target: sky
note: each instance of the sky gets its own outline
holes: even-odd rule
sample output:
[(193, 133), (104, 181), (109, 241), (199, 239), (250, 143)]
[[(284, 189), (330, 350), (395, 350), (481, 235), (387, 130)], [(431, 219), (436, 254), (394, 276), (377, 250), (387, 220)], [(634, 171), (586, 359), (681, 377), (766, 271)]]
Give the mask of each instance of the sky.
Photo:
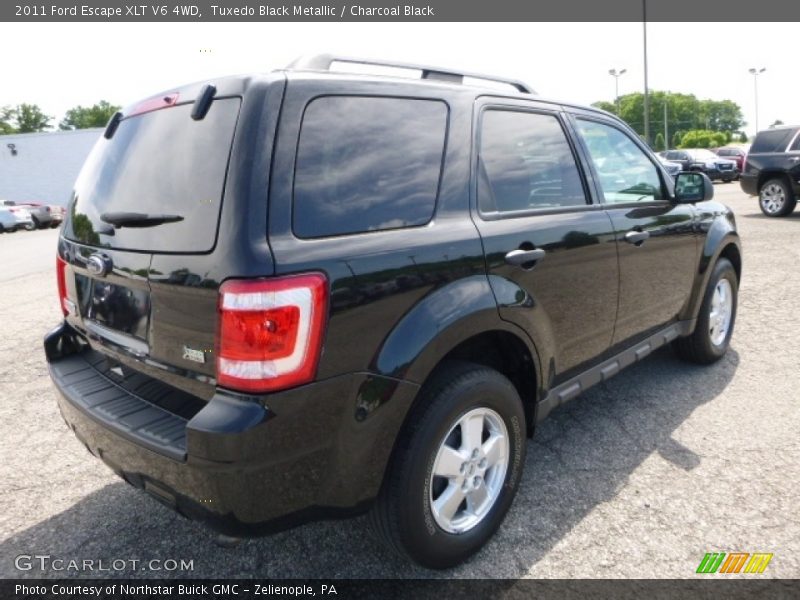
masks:
[[(185, 83), (238, 73), (263, 72), (283, 67), (302, 54), (329, 53), (418, 63), (492, 74), (525, 80), (542, 96), (583, 104), (614, 99), (614, 78), (607, 73), (611, 68), (628, 70), (619, 80), (619, 95), (643, 90), (643, 23), (59, 23), (0, 23), (0, 106), (34, 102), (59, 121), (70, 107), (93, 104), (102, 99), (124, 106), (136, 100)], [(796, 99), (796, 23), (651, 23), (647, 24), (649, 88), (694, 94), (700, 99), (731, 99), (742, 107), (748, 134), (755, 133), (754, 80), (748, 68), (767, 68), (758, 78), (759, 128), (764, 129), (778, 118), (787, 124), (800, 124), (800, 104)]]

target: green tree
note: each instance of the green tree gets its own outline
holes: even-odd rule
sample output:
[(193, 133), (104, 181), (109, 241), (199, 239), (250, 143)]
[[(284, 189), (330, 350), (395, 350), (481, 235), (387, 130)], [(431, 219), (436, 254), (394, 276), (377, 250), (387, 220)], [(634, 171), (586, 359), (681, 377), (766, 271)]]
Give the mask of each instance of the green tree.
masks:
[[(693, 95), (654, 90), (650, 92), (649, 109), (649, 124), (652, 132), (663, 131), (665, 108), (667, 117), (667, 126), (668, 132), (704, 129), (733, 132), (739, 131), (744, 124), (740, 107), (730, 100), (700, 100)], [(619, 97), (619, 116), (629, 124), (637, 133), (642, 134), (644, 130), (644, 95), (638, 92)], [(594, 103), (596, 107), (615, 112), (613, 103), (602, 101)]]
[(657, 151), (661, 151), (666, 149), (663, 135), (660, 131), (656, 136), (654, 142), (654, 149)]
[(782, 120), (778, 119), (777, 119), (768, 127), (770, 128), (774, 128), (779, 126), (784, 125), (784, 122)]
[(104, 127), (115, 112), (120, 110), (120, 106), (115, 106), (102, 99), (100, 102), (90, 107), (77, 106), (67, 111), (64, 118), (59, 124), (60, 130), (68, 130), (83, 129), (95, 127)]
[(17, 106), (15, 110), (16, 132), (20, 133), (39, 132), (49, 128), (52, 117), (45, 114), (38, 105), (24, 103)]
[(699, 129), (687, 131), (682, 138), (680, 146), (684, 148), (709, 148), (723, 146), (726, 142), (726, 137), (724, 133), (709, 130)]
[(617, 114), (617, 109), (616, 105), (612, 102), (602, 101), (597, 102), (592, 105), (602, 110), (604, 110), (613, 114)]
[(745, 132), (743, 130), (740, 134), (739, 138), (739, 142), (742, 143), (746, 143), (748, 142), (748, 138)]
[(14, 110), (11, 106), (5, 106), (0, 109), (0, 135), (15, 133), (16, 129), (12, 123), (15, 119)]
[(672, 138), (671, 147), (673, 148), (677, 148), (680, 146), (682, 139), (683, 135), (683, 131), (677, 130), (674, 134)]

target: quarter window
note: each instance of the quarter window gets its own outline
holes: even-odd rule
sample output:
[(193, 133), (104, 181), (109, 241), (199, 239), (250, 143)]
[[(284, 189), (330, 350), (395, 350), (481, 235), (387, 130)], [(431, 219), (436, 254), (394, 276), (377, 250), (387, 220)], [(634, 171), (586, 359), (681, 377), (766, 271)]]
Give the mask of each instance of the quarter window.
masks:
[(317, 98), (306, 107), (300, 134), (294, 186), (293, 231), (303, 239), (423, 225), (432, 218), (436, 201), (444, 149), (448, 110), (442, 101), (389, 98), (338, 96)]
[(797, 133), (793, 143), (792, 144), (790, 148), (790, 151), (800, 151), (800, 133)]
[(586, 145), (598, 176), (606, 203), (612, 204), (660, 200), (664, 198), (661, 180), (656, 167), (639, 146), (632, 141), (630, 137), (617, 128), (601, 123), (579, 119), (577, 123), (580, 134)]
[(517, 111), (488, 110), (483, 114), (479, 155), (480, 168), (478, 197), (480, 212), (485, 213), (520, 211), (535, 209), (586, 205), (586, 199), (580, 175), (572, 152), (563, 129), (557, 117), (550, 115)]

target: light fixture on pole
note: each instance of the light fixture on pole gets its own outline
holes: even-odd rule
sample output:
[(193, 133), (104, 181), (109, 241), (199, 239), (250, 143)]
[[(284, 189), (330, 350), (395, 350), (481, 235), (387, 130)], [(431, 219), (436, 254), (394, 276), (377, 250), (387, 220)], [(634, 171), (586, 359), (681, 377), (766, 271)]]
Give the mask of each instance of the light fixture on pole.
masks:
[(760, 68), (750, 68), (749, 73), (753, 75), (754, 79), (754, 88), (755, 110), (755, 128), (757, 133), (759, 128), (758, 125), (758, 86), (757, 82), (759, 73), (761, 74), (766, 71), (766, 67)]
[(622, 69), (618, 70), (613, 68), (608, 71), (609, 75), (613, 76), (615, 79), (615, 103), (618, 116), (620, 112), (619, 101), (619, 92), (618, 83), (619, 77), (626, 73), (626, 69)]

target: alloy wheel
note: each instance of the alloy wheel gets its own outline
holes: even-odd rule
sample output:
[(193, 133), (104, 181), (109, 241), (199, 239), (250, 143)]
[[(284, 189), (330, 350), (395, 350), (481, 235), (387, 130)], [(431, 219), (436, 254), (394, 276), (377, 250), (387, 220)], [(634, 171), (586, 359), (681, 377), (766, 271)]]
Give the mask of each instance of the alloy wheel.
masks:
[(476, 408), (461, 416), (441, 442), (434, 463), (429, 492), (431, 510), (437, 524), (448, 533), (463, 533), (477, 526), (491, 510), (500, 494), (506, 475), (510, 450), (510, 440), (504, 421), (497, 412), (488, 408)]

